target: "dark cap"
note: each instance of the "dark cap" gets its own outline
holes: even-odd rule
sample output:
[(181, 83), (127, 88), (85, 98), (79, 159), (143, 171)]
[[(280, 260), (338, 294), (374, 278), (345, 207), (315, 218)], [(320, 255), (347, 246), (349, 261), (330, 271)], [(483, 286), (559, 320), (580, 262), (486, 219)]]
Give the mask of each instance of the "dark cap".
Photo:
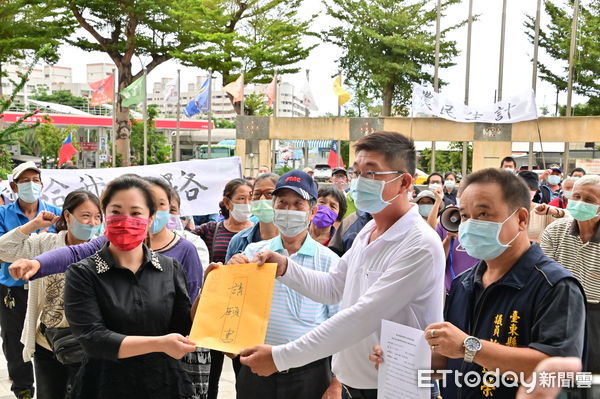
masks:
[(317, 200), (318, 194), (317, 186), (311, 176), (304, 172), (299, 170), (293, 170), (281, 176), (276, 185), (273, 195), (277, 195), (277, 192), (283, 189), (289, 189), (294, 191), (304, 199), (308, 201), (311, 200)]
[(336, 174), (341, 172), (344, 173), (348, 178), (348, 173), (346, 169), (345, 168), (337, 167), (338, 168), (334, 168), (332, 172), (332, 176)]
[(557, 167), (552, 167), (551, 170), (555, 172), (561, 173), (562, 175), (562, 171), (561, 168)]
[(539, 188), (539, 178), (538, 174), (532, 171), (522, 171), (518, 173), (518, 175), (526, 184), (529, 188), (531, 190), (538, 190)]

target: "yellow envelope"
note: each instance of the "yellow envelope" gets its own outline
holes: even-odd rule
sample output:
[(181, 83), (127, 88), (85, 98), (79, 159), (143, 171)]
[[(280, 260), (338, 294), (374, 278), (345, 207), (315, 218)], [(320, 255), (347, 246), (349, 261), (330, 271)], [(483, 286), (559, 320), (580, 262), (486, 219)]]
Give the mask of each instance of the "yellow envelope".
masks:
[(238, 353), (243, 349), (264, 343), (269, 317), (277, 264), (265, 264), (259, 267), (254, 263), (249, 264), (220, 266), (209, 274), (204, 284), (189, 338), (196, 343), (198, 347), (203, 347), (230, 353)]

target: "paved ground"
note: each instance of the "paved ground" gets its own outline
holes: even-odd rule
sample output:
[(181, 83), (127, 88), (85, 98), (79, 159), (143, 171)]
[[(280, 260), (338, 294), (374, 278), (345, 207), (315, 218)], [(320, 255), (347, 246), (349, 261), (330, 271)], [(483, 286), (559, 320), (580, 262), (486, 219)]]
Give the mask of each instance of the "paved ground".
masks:
[[(222, 376), (221, 375), (219, 399), (235, 399), (235, 390), (233, 369), (232, 368), (230, 358), (225, 357)], [(5, 360), (1, 350), (0, 351), (0, 399), (13, 399), (15, 398), (10, 389), (10, 382), (8, 378), (8, 374)]]

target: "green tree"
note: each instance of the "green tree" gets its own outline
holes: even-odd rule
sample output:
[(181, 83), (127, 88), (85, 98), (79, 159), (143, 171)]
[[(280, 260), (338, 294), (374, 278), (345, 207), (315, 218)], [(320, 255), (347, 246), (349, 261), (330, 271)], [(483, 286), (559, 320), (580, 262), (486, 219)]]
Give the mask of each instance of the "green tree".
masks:
[[(303, 44), (304, 36), (312, 35), (309, 28), (315, 16), (304, 20), (298, 17), (298, 11), (302, 5), (302, 0), (257, 0), (235, 1), (218, 0), (199, 2), (195, 0), (184, 0), (179, 3), (179, 13), (190, 17), (183, 19), (188, 23), (182, 27), (196, 37), (198, 51), (183, 52), (175, 51), (175, 55), (186, 64), (208, 68), (221, 74), (224, 85), (237, 79), (244, 72), (244, 82), (266, 83), (271, 82), (275, 69), (280, 75), (299, 72), (298, 62), (307, 58), (311, 49), (315, 47)], [(198, 21), (208, 21), (217, 30), (207, 31)], [(240, 103), (235, 103), (236, 112), (240, 113), (239, 109)]]
[(3, 123), (4, 112), (8, 110), (13, 103), (17, 95), (24, 87), (29, 78), (29, 76), (34, 65), (38, 62), (40, 58), (52, 51), (51, 46), (45, 46), (39, 50), (30, 62), (26, 69), (25, 73), (19, 75), (19, 82), (10, 79), (13, 86), (12, 92), (9, 96), (5, 97), (0, 96), (0, 146), (11, 145), (16, 143), (20, 133), (38, 126), (39, 125), (39, 121), (33, 124), (24, 124), (25, 120), (39, 113), (39, 110), (28, 111), (14, 123), (5, 127)]
[[(445, 151), (436, 150), (435, 163), (437, 171), (446, 172), (451, 171), (456, 173), (460, 173), (462, 169), (462, 142), (450, 142), (449, 146), (449, 150)], [(420, 154), (418, 158), (417, 167), (426, 173), (430, 173), (431, 159), (431, 149), (426, 147)], [(467, 150), (467, 173), (472, 172), (472, 161), (473, 153), (472, 144), (469, 142)]]
[(0, 179), (7, 179), (8, 175), (12, 173), (12, 168), (13, 170), (14, 165), (10, 154), (5, 146), (0, 146)]
[[(549, 23), (540, 29), (539, 44), (553, 60), (547, 63), (538, 62), (539, 75), (541, 79), (555, 86), (560, 91), (567, 90), (568, 74), (568, 64), (573, 16), (574, 12), (572, 1), (565, 2), (564, 6), (552, 1), (544, 1), (545, 13), (550, 17)], [(600, 26), (600, 2), (595, 0), (588, 2), (581, 2), (578, 23), (576, 54), (574, 65), (574, 75), (573, 88), (576, 93), (593, 98), (600, 98), (600, 64), (598, 60), (600, 52), (600, 42), (599, 38)], [(533, 44), (534, 37), (535, 16), (527, 16), (525, 21), (526, 33)]]
[[(144, 65), (148, 73), (164, 62), (173, 58), (175, 54), (183, 55), (198, 43), (198, 39), (186, 29), (196, 24), (196, 28), (206, 32), (216, 31), (216, 27), (198, 16), (193, 23), (189, 20), (190, 12), (184, 13), (179, 0), (125, 0), (118, 2), (110, 0), (55, 0), (61, 2), (69, 11), (80, 27), (86, 31), (88, 35), (79, 35), (67, 39), (68, 43), (87, 51), (100, 51), (106, 53), (115, 64), (118, 71), (118, 86), (119, 92), (143, 75), (143, 70), (133, 74), (134, 56), (146, 59)], [(123, 167), (129, 164), (131, 126), (129, 118), (129, 109), (121, 105), (120, 95), (116, 103), (117, 140), (117, 152), (121, 154)], [(199, 46), (194, 47), (194, 51), (198, 53), (198, 66), (202, 66), (203, 56), (210, 55)], [(194, 1), (199, 10), (204, 8), (204, 2)], [(218, 0), (206, 0), (207, 4)]]
[(246, 111), (246, 115), (261, 116), (268, 116), (273, 115), (273, 110), (272, 106), (268, 106), (266, 101), (266, 97), (267, 96), (255, 93), (253, 93), (245, 97), (245, 102), (244, 107)]
[[(49, 122), (45, 122), (35, 129), (35, 140), (38, 142), (41, 149), (42, 167), (47, 168), (51, 163), (54, 168), (58, 168), (58, 159), (61, 146), (63, 142), (70, 132), (72, 134), (72, 138), (73, 144), (76, 149), (80, 149), (77, 140), (77, 134), (78, 127), (74, 126), (69, 126), (65, 128), (59, 128)], [(73, 155), (73, 160), (76, 161), (77, 155)]]
[[(591, 97), (587, 103), (575, 104), (572, 109), (572, 114), (578, 116), (595, 116), (600, 115), (600, 97)], [(561, 116), (566, 116), (566, 106), (559, 106), (559, 112)]]
[[(148, 116), (147, 139), (148, 152), (147, 161), (148, 164), (157, 164), (169, 162), (169, 156), (171, 153), (171, 148), (167, 143), (167, 139), (165, 135), (156, 131), (155, 120), (159, 112), (156, 105), (153, 104), (148, 106)], [(131, 121), (132, 126), (131, 141), (131, 146), (133, 150), (133, 164), (143, 165), (143, 121), (137, 121), (133, 119)]]
[[(382, 116), (391, 116), (395, 106), (406, 106), (410, 101), (413, 83), (433, 82), (431, 70), (435, 60), (435, 31), (432, 27), (436, 18), (436, 10), (428, 8), (430, 1), (386, 0), (327, 0), (327, 14), (337, 19), (339, 23), (323, 32), (324, 38), (342, 48), (343, 54), (339, 62), (347, 84), (352, 87), (358, 87), (362, 97), (382, 98), (383, 103)], [(447, 39), (447, 34), (463, 25), (465, 21), (441, 30), (440, 51), (440, 68), (447, 68), (455, 64), (452, 59), (458, 54), (455, 41)], [(461, 0), (446, 0), (441, 3), (443, 10)]]
[(3, 64), (25, 57), (28, 49), (34, 52), (44, 47), (48, 48), (42, 56), (48, 61), (57, 61), (56, 50), (61, 39), (72, 31), (74, 26), (70, 20), (64, 14), (64, 10), (53, 0), (43, 2), (36, 0), (0, 0), (0, 96), (3, 95), (2, 90)]

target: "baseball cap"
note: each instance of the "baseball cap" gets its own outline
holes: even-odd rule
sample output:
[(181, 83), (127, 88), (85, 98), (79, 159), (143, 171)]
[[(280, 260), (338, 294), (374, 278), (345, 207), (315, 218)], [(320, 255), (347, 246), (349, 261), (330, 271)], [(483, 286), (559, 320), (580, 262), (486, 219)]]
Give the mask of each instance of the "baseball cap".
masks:
[(317, 200), (318, 194), (317, 186), (311, 176), (304, 172), (299, 170), (293, 170), (281, 176), (276, 185), (273, 195), (277, 195), (277, 192), (283, 189), (288, 189), (292, 190), (298, 194), (304, 199), (308, 201), (311, 200)]
[(415, 199), (414, 202), (418, 202), (420, 199), (425, 198), (425, 197), (430, 198), (435, 201), (436, 200), (436, 196), (435, 195), (432, 191), (428, 190), (424, 190), (420, 192)]
[(562, 173), (562, 171), (560, 167), (552, 167), (551, 170), (555, 172)]
[(346, 169), (345, 168), (337, 167), (332, 170), (332, 176), (336, 174), (337, 173), (341, 172), (344, 173), (348, 178), (348, 173)]
[(35, 163), (31, 161), (30, 161), (20, 164), (13, 169), (12, 173), (12, 177), (13, 181), (18, 179), (20, 175), (24, 172), (28, 170), (33, 170), (41, 174), (41, 170), (37, 167)]

